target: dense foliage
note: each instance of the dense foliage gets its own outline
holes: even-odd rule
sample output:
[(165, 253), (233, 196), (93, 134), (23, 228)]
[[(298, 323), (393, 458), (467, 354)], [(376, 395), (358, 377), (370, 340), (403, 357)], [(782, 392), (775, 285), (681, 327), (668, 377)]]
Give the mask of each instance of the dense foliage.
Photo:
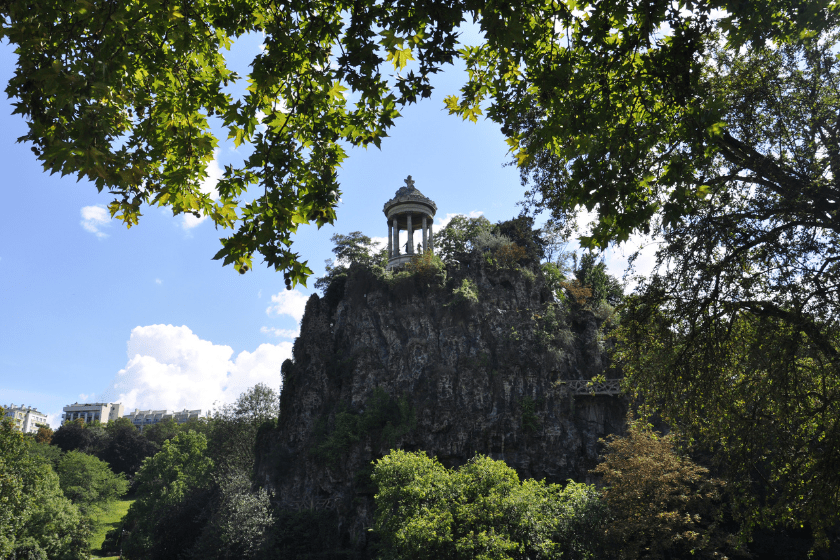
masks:
[(424, 453), (410, 453), (397, 450), (376, 462), (372, 479), (377, 485), (375, 522), (377, 531), (383, 540), (384, 548), (381, 558), (422, 559), (511, 559), (592, 558), (599, 549), (601, 525), (606, 517), (595, 488), (570, 482), (565, 488), (534, 480), (520, 481), (515, 471), (502, 462), (479, 456), (457, 470), (449, 470)]
[(712, 61), (701, 77), (709, 93), (724, 101), (726, 128), (702, 170), (705, 197), (691, 202), (692, 213), (664, 227), (655, 274), (644, 280), (624, 311), (619, 358), (631, 389), (715, 458), (739, 493), (747, 526), (809, 525), (819, 534), (840, 521), (840, 477), (834, 466), (840, 457), (840, 226), (837, 215), (840, 198), (836, 167), (840, 157), (837, 115), (840, 75), (836, 36), (824, 36), (788, 45), (756, 45), (739, 54), (713, 48)]
[(725, 482), (708, 476), (708, 470), (676, 452), (674, 434), (663, 436), (653, 431), (650, 426), (631, 417), (627, 434), (623, 436), (611, 436), (605, 446), (604, 461), (594, 469), (606, 486), (603, 496), (610, 518), (606, 526), (606, 537), (608, 545), (618, 559), (717, 558), (738, 548), (735, 539), (720, 528), (722, 492)]
[[(278, 393), (263, 384), (259, 384), (244, 393), (233, 403), (219, 407), (207, 422), (179, 426), (172, 437), (164, 440), (159, 452), (143, 461), (134, 481), (136, 499), (118, 530), (109, 533), (103, 548), (123, 551), (126, 557), (133, 559), (201, 558), (238, 559), (263, 557), (265, 540), (274, 520), (268, 494), (263, 490), (253, 490), (254, 447), (258, 430), (263, 424), (275, 422), (279, 414)], [(155, 438), (170, 431), (171, 426), (152, 433)]]
[[(535, 155), (546, 152), (559, 162), (559, 175), (538, 189), (546, 205), (562, 214), (584, 204), (600, 214), (592, 242), (601, 245), (641, 228), (661, 209), (669, 221), (684, 215), (695, 193), (694, 174), (713, 154), (737, 146), (721, 128), (721, 97), (700, 87), (705, 41), (719, 32), (731, 53), (744, 45), (808, 37), (836, 23), (838, 6), (829, 2), (806, 10), (783, 0), (678, 2), (549, 2), (542, 0), (489, 3), (384, 2), (369, 6), (351, 2), (292, 2), (278, 9), (268, 2), (202, 2), (188, 4), (59, 0), (51, 3), (11, 1), (0, 6), (0, 36), (17, 46), (17, 69), (6, 90), (30, 126), (24, 138), (48, 171), (84, 176), (115, 195), (110, 212), (130, 226), (137, 223), (144, 204), (170, 206), (175, 213), (205, 214), (223, 228), (237, 228), (216, 256), (243, 272), (252, 266), (254, 252), (298, 283), (312, 272), (289, 247), (299, 223), (332, 224), (340, 192), (336, 174), (349, 145), (380, 145), (405, 105), (431, 96), (430, 76), (461, 58), (470, 74), (460, 96), (447, 98), (449, 110), (474, 121), (484, 112), (501, 126), (525, 169), (539, 162)], [(249, 143), (254, 150), (241, 166), (229, 166), (212, 193), (200, 188), (217, 142), (211, 124), (221, 125), (236, 144)], [(228, 67), (222, 51), (247, 33), (264, 33), (264, 47), (250, 65), (247, 92), (237, 99), (227, 87), (243, 79)], [(481, 43), (458, 50), (459, 26), (472, 21), (481, 29)], [(247, 196), (255, 184), (260, 195)]]
[(325, 276), (317, 279), (315, 283), (315, 288), (321, 290), (325, 295), (330, 284), (335, 281), (345, 278), (350, 265), (356, 263), (382, 272), (387, 264), (387, 248), (378, 248), (371, 238), (356, 230), (347, 235), (335, 234), (330, 238), (335, 247), (331, 250), (335, 256), (335, 260), (327, 260), (325, 266)]
[(88, 514), (97, 509), (106, 509), (116, 500), (124, 495), (128, 489), (128, 482), (123, 474), (117, 475), (109, 468), (108, 464), (90, 455), (76, 451), (70, 451), (63, 456), (58, 463), (56, 471), (59, 477), (60, 487), (65, 496), (78, 506), (82, 512)]
[(4, 416), (0, 420), (0, 510), (0, 558), (52, 559), (60, 560), (83, 559), (88, 557), (89, 522), (62, 492), (59, 479), (48, 461), (37, 455), (29, 452), (30, 441), (14, 428), (11, 420)]

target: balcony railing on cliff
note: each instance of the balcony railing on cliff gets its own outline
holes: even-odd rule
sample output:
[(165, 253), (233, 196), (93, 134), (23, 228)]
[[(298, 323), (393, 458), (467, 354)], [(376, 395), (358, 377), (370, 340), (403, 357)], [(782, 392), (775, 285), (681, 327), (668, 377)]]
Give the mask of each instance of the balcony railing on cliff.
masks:
[(567, 380), (563, 381), (567, 389), (571, 394), (583, 396), (601, 395), (618, 396), (621, 392), (620, 383), (621, 379), (607, 379), (602, 382), (588, 379), (577, 379), (573, 380)]

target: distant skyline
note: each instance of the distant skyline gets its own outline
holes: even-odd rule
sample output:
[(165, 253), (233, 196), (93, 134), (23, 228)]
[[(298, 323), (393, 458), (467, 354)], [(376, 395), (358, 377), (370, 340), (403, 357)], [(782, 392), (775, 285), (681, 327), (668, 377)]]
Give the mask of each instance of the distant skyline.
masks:
[[(419, 190), (437, 203), (436, 232), (454, 214), (483, 215), (493, 222), (517, 216), (523, 193), (516, 168), (504, 165), (510, 160), (500, 128), (489, 121), (465, 122), (445, 112), (442, 98), (457, 91), (464, 78), (463, 70), (453, 69), (434, 77), (434, 97), (406, 108), (381, 149), (353, 149), (339, 172), (342, 194), (334, 227), (301, 226), (293, 244), (315, 273), (306, 286), (286, 292), (282, 276), (255, 262), (254, 270), (242, 276), (211, 258), (219, 248), (220, 235), (207, 220), (172, 215), (170, 209), (146, 208), (139, 224), (130, 230), (108, 218), (108, 193), (98, 194), (92, 183), (45, 173), (26, 144), (14, 143), (25, 131), (25, 122), (12, 112), (12, 100), (0, 101), (0, 150), (4, 212), (0, 234), (0, 404), (26, 404), (49, 415), (52, 426), (57, 428), (62, 407), (77, 401), (121, 402), (126, 409), (209, 409), (216, 403), (231, 402), (245, 389), (261, 381), (279, 390), (281, 362), (289, 357), (306, 301), (313, 292), (314, 279), (324, 273), (324, 261), (332, 258), (330, 236), (356, 231), (385, 240), (388, 228), (381, 208), (411, 174)], [(208, 186), (221, 174), (221, 167), (244, 156), (229, 144), (221, 144)], [(0, 78), (5, 84), (14, 72), (15, 56), (6, 42), (0, 48)], [(228, 56), (248, 61), (259, 47), (258, 38), (249, 37)], [(607, 259), (612, 273), (622, 275), (624, 263), (620, 256)]]

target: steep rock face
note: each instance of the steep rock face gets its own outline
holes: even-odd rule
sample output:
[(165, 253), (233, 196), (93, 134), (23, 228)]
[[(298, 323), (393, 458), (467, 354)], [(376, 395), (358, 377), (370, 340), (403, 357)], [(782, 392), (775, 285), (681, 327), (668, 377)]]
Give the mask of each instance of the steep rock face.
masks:
[[(588, 471), (596, 464), (600, 437), (621, 431), (627, 404), (617, 396), (571, 396), (563, 380), (588, 378), (604, 372), (604, 356), (599, 321), (590, 309), (573, 310), (554, 301), (540, 274), (525, 269), (497, 270), (478, 257), (446, 270), (446, 282), (441, 274), (402, 274), (387, 282), (363, 267), (352, 267), (342, 288), (337, 282), (323, 299), (314, 294), (308, 302), (292, 360), (284, 364), (280, 422), (275, 430), (261, 433), (257, 450), (256, 481), (273, 491), (280, 506), (289, 510), (324, 509), (334, 512), (343, 533), (362, 547), (372, 520), (374, 490), (369, 483), (370, 462), (394, 447), (426, 451), (448, 466), (461, 465), (479, 452), (504, 461), (524, 476), (555, 482), (589, 480)], [(478, 303), (461, 302), (452, 294), (468, 278), (478, 290)]]

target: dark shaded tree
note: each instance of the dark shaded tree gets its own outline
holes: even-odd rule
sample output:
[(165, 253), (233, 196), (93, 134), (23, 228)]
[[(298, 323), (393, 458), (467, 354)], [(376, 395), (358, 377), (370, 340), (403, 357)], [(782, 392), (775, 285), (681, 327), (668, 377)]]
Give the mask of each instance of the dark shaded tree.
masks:
[(160, 447), (164, 441), (171, 439), (181, 431), (179, 426), (174, 419), (170, 417), (151, 425), (144, 427), (142, 434), (145, 438)]
[(510, 220), (500, 222), (493, 228), (498, 234), (504, 236), (512, 242), (521, 247), (525, 250), (526, 258), (523, 263), (537, 264), (545, 258), (545, 241), (541, 235), (540, 230), (534, 228), (534, 219), (529, 216), (522, 215)]
[(139, 469), (144, 459), (153, 456), (159, 449), (157, 445), (144, 437), (128, 418), (121, 418), (108, 423), (106, 427), (106, 438), (96, 456), (108, 463), (113, 471), (131, 476)]
[(81, 419), (63, 423), (53, 435), (51, 444), (66, 452), (75, 450), (87, 453), (96, 453), (102, 445), (105, 433), (100, 426), (89, 426)]
[(234, 403), (222, 406), (214, 410), (207, 435), (207, 454), (214, 462), (217, 473), (226, 476), (236, 474), (251, 476), (255, 458), (254, 448), (257, 432), (264, 422), (275, 422), (279, 416), (279, 393), (261, 382), (241, 394)]
[(622, 315), (620, 359), (631, 388), (707, 452), (712, 453), (738, 493), (746, 527), (809, 524), (822, 539), (824, 528), (840, 523), (840, 476), (833, 466), (840, 458), (840, 228), (837, 206), (840, 202), (837, 102), (840, 97), (840, 61), (836, 58), (837, 38), (826, 36), (775, 47), (756, 46), (736, 56), (724, 50), (717, 50), (704, 78), (710, 92), (726, 101), (726, 123), (716, 155), (704, 170), (704, 197), (692, 201), (693, 213), (663, 228), (663, 242), (657, 256), (657, 271), (642, 283)]

